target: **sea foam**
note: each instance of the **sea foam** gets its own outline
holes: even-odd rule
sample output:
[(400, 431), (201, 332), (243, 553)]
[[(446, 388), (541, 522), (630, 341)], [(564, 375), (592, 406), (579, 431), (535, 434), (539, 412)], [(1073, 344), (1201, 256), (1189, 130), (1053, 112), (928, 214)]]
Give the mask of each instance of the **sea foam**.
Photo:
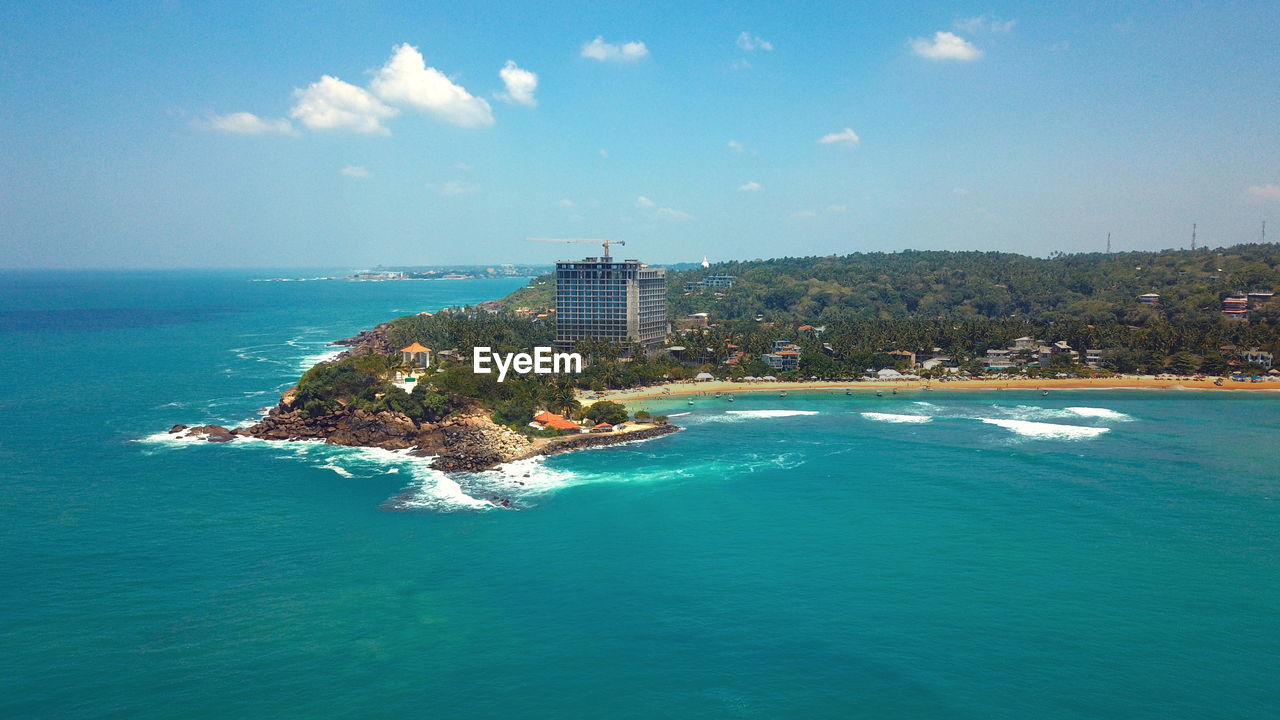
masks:
[(916, 424), (929, 422), (932, 418), (930, 416), (918, 415), (869, 412), (862, 412), (861, 415), (865, 418), (876, 421), (894, 423), (912, 423)]
[(1129, 421), (1134, 418), (1124, 413), (1105, 408), (1081, 407), (1069, 407), (1065, 409), (1083, 417), (1091, 417), (1109, 420), (1124, 421)]
[(1109, 428), (1087, 427), (1081, 426), (1057, 424), (1005, 418), (979, 418), (983, 423), (996, 425), (1026, 437), (1045, 439), (1080, 440), (1093, 438), (1109, 431)]

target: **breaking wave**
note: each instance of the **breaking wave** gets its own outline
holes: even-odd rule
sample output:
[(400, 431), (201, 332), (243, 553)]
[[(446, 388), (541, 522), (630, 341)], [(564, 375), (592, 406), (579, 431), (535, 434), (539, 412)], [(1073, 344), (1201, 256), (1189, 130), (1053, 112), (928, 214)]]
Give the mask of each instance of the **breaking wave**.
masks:
[(918, 415), (869, 412), (862, 412), (861, 415), (865, 418), (876, 421), (894, 423), (912, 423), (916, 424), (929, 422), (932, 418), (930, 416)]
[(1087, 418), (1105, 421), (1129, 421), (1133, 418), (1127, 414), (1105, 408), (1085, 407), (1049, 408), (1028, 405), (1006, 406), (995, 405), (992, 410), (1011, 419), (1038, 421), (1042, 420)]
[(1091, 417), (1108, 420), (1125, 421), (1129, 421), (1134, 418), (1124, 413), (1104, 408), (1080, 407), (1069, 407), (1065, 409), (1083, 417)]
[(1094, 438), (1111, 430), (1104, 427), (1091, 427), (1057, 424), (1005, 418), (978, 418), (984, 423), (998, 426), (1025, 437), (1044, 439), (1079, 440)]

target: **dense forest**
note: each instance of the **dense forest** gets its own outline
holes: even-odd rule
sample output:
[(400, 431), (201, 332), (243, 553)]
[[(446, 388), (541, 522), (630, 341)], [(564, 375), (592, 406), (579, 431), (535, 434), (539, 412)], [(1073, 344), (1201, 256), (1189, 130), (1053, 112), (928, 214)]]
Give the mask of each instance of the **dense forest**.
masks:
[[(1056, 254), (1046, 259), (998, 252), (911, 251), (727, 262), (696, 269), (667, 273), (670, 317), (705, 311), (722, 320), (762, 317), (767, 321), (821, 324), (834, 321), (932, 317), (961, 320), (1023, 318), (1031, 322), (1076, 321), (1138, 325), (1159, 320), (1179, 322), (1219, 316), (1221, 299), (1234, 293), (1280, 288), (1280, 244), (1245, 244), (1227, 248), (1123, 253)], [(545, 275), (507, 297), (505, 306), (541, 309), (554, 306), (554, 276)], [(730, 275), (736, 278), (733, 288), (702, 288), (686, 293), (685, 285), (709, 275)], [(1280, 302), (1253, 315), (1254, 320), (1280, 320)], [(1137, 303), (1138, 295), (1151, 292), (1161, 295), (1159, 307), (1153, 308)]]
[[(802, 375), (854, 376), (868, 368), (893, 366), (887, 350), (921, 351), (936, 347), (974, 372), (981, 370), (975, 359), (1022, 336), (1104, 350), (1103, 368), (1121, 372), (1224, 371), (1235, 358), (1233, 347), (1280, 350), (1280, 300), (1251, 310), (1248, 321), (1223, 319), (1221, 300), (1237, 293), (1280, 288), (1280, 245), (1254, 244), (1212, 249), (1063, 255), (1040, 258), (993, 252), (912, 251), (730, 262), (668, 273), (668, 315), (677, 326), (689, 313), (708, 313), (714, 328), (679, 335), (670, 343), (692, 348), (684, 357), (731, 374), (760, 374), (766, 370), (757, 358), (782, 336), (802, 346)], [(548, 274), (504, 299), (504, 307), (541, 310), (554, 306), (554, 278)], [(734, 275), (734, 286), (685, 288), (709, 275)], [(729, 342), (745, 351), (747, 360), (734, 369), (723, 366)], [(1140, 304), (1137, 296), (1153, 292), (1161, 296), (1157, 305)], [(806, 324), (823, 330), (798, 332)]]

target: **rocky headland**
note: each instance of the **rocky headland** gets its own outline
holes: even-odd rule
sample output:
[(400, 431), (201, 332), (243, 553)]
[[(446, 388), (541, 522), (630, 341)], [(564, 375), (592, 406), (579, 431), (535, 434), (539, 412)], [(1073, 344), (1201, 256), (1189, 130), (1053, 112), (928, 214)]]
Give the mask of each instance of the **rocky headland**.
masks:
[(516, 460), (651, 438), (675, 432), (682, 428), (668, 424), (631, 423), (614, 432), (573, 434), (552, 438), (531, 438), (492, 421), (487, 410), (477, 407), (456, 413), (438, 422), (416, 423), (406, 415), (390, 411), (370, 412), (362, 409), (348, 408), (316, 417), (308, 417), (297, 407), (292, 389), (283, 395), (280, 402), (255, 424), (245, 427), (228, 428), (216, 425), (191, 426), (175, 425), (168, 432), (177, 436), (214, 442), (229, 442), (243, 436), (266, 440), (321, 440), (328, 444), (401, 450), (410, 448), (411, 454), (433, 458), (429, 467), (446, 472), (480, 472)]

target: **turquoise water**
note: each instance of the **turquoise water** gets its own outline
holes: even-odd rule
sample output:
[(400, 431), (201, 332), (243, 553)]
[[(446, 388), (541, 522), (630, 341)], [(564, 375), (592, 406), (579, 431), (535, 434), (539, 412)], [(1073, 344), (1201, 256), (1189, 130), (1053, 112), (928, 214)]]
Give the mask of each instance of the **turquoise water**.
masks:
[[(632, 445), (568, 454), (480, 476), (446, 478), (400, 455), (296, 443), (183, 444), (149, 437), (176, 422), (238, 422), (252, 418), (337, 338), (398, 314), (497, 297), (521, 281), (254, 283), (272, 273), (0, 274), (0, 717), (353, 717), (514, 718), (615, 717), (1275, 718), (1280, 674), (1280, 396), (1257, 393), (934, 391), (887, 397), (820, 392), (654, 403), (688, 428), (680, 434)], [(493, 492), (514, 498), (520, 511), (482, 509)]]

